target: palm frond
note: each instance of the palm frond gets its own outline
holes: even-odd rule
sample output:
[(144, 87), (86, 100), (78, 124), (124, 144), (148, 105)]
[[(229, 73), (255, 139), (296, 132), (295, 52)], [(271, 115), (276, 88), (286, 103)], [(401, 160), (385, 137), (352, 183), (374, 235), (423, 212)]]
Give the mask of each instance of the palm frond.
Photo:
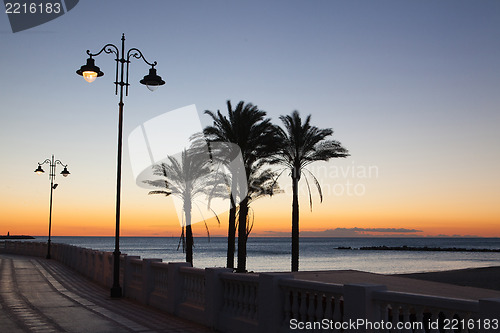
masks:
[(311, 191), (309, 183), (307, 177), (304, 177), (307, 186), (309, 199), (310, 207), (311, 213), (312, 211), (312, 206), (313, 204)]
[(322, 202), (323, 198), (322, 190), (319, 182), (315, 176), (310, 170), (306, 169), (302, 170), (304, 171), (308, 171), (306, 172), (312, 177), (314, 181), (320, 197), (320, 202)]

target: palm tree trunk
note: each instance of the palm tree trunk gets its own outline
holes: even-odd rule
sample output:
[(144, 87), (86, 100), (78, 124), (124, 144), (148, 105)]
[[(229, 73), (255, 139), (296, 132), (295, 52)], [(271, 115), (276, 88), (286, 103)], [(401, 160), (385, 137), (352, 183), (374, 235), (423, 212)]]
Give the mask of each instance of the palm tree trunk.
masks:
[(193, 242), (194, 244), (193, 238), (192, 229), (191, 225), (187, 225), (186, 228), (186, 262), (191, 263), (192, 266), (193, 264)]
[(299, 214), (298, 191), (298, 178), (294, 175), (292, 175), (292, 188), (293, 192), (292, 207), (292, 246), (291, 250), (292, 252), (291, 267), (291, 271), (294, 272), (298, 271), (299, 267)]
[(236, 231), (236, 206), (231, 193), (231, 207), (229, 213), (228, 239), (227, 252), (227, 268), (234, 268), (235, 243)]
[(184, 205), (185, 214), (186, 218), (186, 262), (191, 263), (192, 266), (193, 264), (193, 243), (194, 243), (192, 231), (191, 220), (191, 205), (185, 202)]
[(248, 205), (248, 198), (246, 197), (240, 204), (238, 227), (238, 264), (236, 272), (241, 273), (246, 272), (246, 256), (247, 228), (246, 223), (247, 225)]

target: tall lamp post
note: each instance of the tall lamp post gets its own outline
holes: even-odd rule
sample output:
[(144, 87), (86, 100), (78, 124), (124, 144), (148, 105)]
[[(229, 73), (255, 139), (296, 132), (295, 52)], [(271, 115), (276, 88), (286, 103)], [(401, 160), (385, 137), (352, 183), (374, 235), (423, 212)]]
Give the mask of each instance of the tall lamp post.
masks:
[(54, 155), (52, 155), (51, 159), (46, 159), (43, 163), (38, 163), (38, 167), (34, 172), (38, 174), (44, 174), (44, 171), (41, 166), (44, 164), (49, 163), (50, 171), (49, 169), (50, 189), (49, 224), (48, 242), (47, 245), (47, 253), (46, 258), (51, 260), (51, 230), (52, 210), (53, 194), (53, 190), (57, 189), (58, 184), (54, 184), (55, 175), (56, 169), (57, 164), (61, 165), (64, 169), (60, 174), (66, 177), (71, 173), (67, 169), (67, 165), (63, 164), (60, 160), (54, 160)]
[(123, 105), (124, 107), (123, 96), (123, 88), (126, 87), (125, 96), (128, 96), (128, 88), (129, 66), (131, 58), (141, 59), (150, 66), (149, 74), (144, 76), (140, 83), (146, 85), (149, 90), (154, 91), (157, 87), (165, 84), (161, 77), (157, 75), (155, 67), (157, 63), (156, 61), (152, 63), (148, 62), (139, 49), (131, 48), (125, 54), (125, 37), (123, 33), (121, 40), (121, 53), (119, 48), (113, 44), (107, 44), (98, 52), (94, 54), (87, 50), (86, 52), (89, 57), (86, 62), (76, 73), (82, 76), (89, 83), (93, 82), (96, 78), (105, 75), (95, 64), (94, 57), (99, 56), (102, 52), (115, 55), (116, 66), (115, 75), (115, 95), (120, 95), (119, 104), (118, 139), (117, 166), (116, 199), (116, 218), (115, 241), (115, 249), (113, 253), (113, 285), (111, 289), (111, 297), (117, 298), (122, 296), (122, 289), (119, 282), (120, 264), (119, 236), (120, 222), (121, 175), (122, 149)]

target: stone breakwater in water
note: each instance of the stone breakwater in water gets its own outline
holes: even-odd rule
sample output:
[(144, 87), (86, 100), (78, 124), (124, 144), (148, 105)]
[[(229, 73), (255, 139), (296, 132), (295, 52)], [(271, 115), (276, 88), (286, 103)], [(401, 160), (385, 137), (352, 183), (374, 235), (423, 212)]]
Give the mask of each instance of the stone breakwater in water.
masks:
[[(400, 246), (393, 247), (387, 246), (371, 246), (367, 247), (360, 247), (359, 250), (363, 250), (368, 251), (372, 250), (379, 251), (430, 251), (453, 252), (500, 252), (500, 249), (486, 249), (468, 248), (446, 247), (448, 248), (434, 247), (422, 247)], [(344, 250), (354, 250), (357, 248), (347, 247), (338, 247), (335, 249)]]

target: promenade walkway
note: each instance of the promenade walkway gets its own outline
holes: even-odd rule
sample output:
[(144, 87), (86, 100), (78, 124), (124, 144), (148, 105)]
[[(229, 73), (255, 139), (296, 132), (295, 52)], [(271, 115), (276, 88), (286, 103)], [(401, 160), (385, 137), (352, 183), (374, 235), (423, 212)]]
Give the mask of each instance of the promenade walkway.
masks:
[(93, 283), (56, 261), (39, 258), (14, 255), (0, 254), (0, 332), (16, 333), (21, 332), (70, 332), (101, 333), (138, 332), (148, 333), (159, 332), (178, 333), (214, 332), (207, 328), (139, 304), (126, 299), (110, 299), (108, 290)]

